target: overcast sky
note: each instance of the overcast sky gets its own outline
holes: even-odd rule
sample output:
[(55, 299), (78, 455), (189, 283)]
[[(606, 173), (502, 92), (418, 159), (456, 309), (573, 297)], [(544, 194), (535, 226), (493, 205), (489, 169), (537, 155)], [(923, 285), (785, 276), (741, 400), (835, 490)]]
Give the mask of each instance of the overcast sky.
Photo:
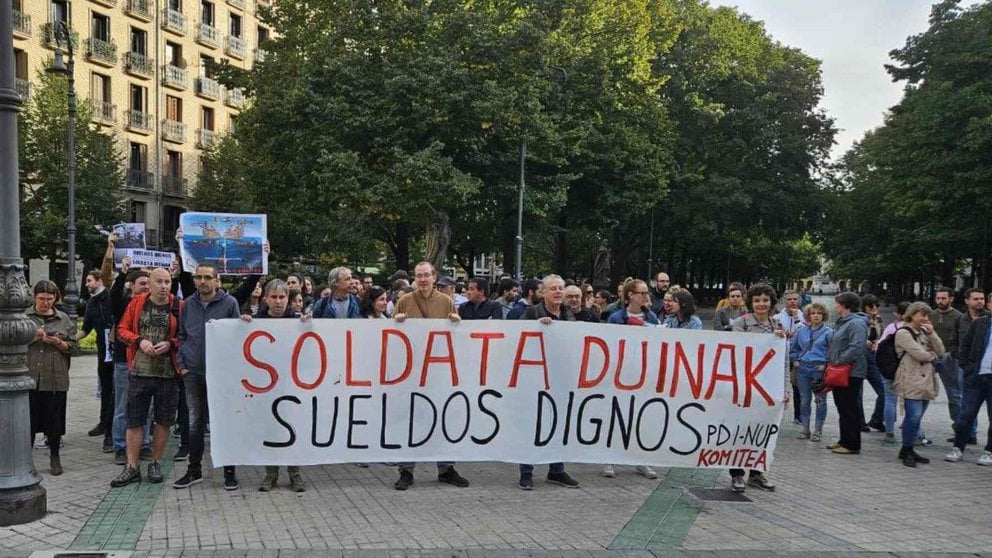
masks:
[[(926, 31), (932, 2), (928, 0), (711, 0), (713, 5), (735, 6), (754, 19), (764, 21), (766, 30), (777, 41), (795, 47), (822, 61), (823, 82), (825, 93), (821, 104), (835, 120), (838, 130), (833, 155), (839, 157), (868, 131), (882, 124), (884, 113), (901, 99), (903, 83), (893, 83), (882, 65), (889, 62), (888, 52), (904, 45), (908, 36)], [(972, 5), (974, 1), (965, 0), (962, 5)]]

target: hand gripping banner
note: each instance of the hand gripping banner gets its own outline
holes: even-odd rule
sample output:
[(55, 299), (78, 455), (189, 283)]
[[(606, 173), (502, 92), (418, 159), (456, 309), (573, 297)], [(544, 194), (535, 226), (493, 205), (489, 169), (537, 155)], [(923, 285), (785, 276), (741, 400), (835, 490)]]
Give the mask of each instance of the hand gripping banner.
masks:
[(501, 461), (519, 463), (575, 462), (690, 467), (769, 469), (772, 462), (783, 406), (786, 341), (768, 334), (714, 332), (567, 322), (546, 325), (530, 321), (464, 321), (457, 324), (442, 320), (311, 320), (270, 319), (253, 321), (221, 320), (207, 324), (207, 379), (214, 465), (306, 465), (347, 462), (456, 461)]

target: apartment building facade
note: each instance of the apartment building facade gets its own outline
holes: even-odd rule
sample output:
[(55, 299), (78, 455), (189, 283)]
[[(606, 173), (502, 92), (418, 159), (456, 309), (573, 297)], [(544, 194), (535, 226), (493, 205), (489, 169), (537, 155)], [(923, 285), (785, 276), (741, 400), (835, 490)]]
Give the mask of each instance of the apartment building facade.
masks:
[(258, 47), (268, 39), (271, 31), (257, 19), (259, 10), (269, 6), (270, 0), (0, 0), (13, 2), (15, 65), (18, 90), (24, 100), (29, 99), (36, 76), (51, 63), (56, 45), (53, 29), (56, 22), (67, 22), (73, 31), (76, 88), (80, 103), (91, 104), (94, 124), (116, 137), (126, 164), (127, 220), (146, 223), (148, 246), (172, 248), (180, 214), (187, 209), (205, 151), (223, 134), (233, 130), (246, 100), (242, 90), (222, 87), (212, 75), (208, 63), (226, 61), (236, 67), (248, 69), (266, 54)]

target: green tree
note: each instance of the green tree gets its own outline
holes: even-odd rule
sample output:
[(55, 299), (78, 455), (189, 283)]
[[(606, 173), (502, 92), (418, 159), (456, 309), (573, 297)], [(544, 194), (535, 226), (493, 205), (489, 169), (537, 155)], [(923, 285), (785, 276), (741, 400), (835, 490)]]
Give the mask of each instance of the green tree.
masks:
[[(53, 266), (56, 259), (65, 256), (67, 247), (68, 200), (66, 140), (68, 129), (67, 79), (39, 71), (31, 97), (19, 116), (19, 158), (22, 193), (22, 250), (26, 258), (48, 258)], [(75, 199), (76, 203), (77, 253), (81, 260), (97, 265), (102, 258), (105, 242), (96, 230), (95, 225), (109, 226), (121, 220), (123, 213), (122, 189), (123, 185), (122, 158), (116, 150), (114, 138), (97, 130), (90, 122), (91, 108), (83, 101), (78, 108), (75, 130), (76, 157)]]

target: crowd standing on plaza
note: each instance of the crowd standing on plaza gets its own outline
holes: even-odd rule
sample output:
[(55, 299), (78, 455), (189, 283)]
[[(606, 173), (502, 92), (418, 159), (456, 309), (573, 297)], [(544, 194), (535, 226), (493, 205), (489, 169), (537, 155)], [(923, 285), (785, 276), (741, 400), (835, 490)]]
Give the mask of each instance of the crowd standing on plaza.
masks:
[[(148, 461), (144, 476), (152, 484), (164, 481), (160, 465), (170, 433), (181, 440), (173, 460), (187, 462), (186, 472), (172, 485), (179, 490), (203, 481), (202, 461), (209, 428), (205, 325), (217, 319), (390, 319), (400, 322), (410, 319), (485, 320), (526, 319), (549, 325), (557, 321), (601, 322), (618, 325), (702, 330), (703, 326), (690, 290), (672, 284), (667, 273), (658, 273), (651, 282), (631, 277), (619, 284), (615, 302), (610, 292), (550, 275), (518, 282), (505, 275), (493, 286), (484, 278), (470, 278), (464, 287), (426, 262), (417, 263), (412, 276), (398, 270), (385, 288), (343, 266), (329, 271), (326, 284), (316, 285), (312, 278), (293, 272), (284, 279), (247, 276), (232, 293), (223, 289), (217, 269), (206, 263), (184, 272), (177, 261), (170, 269), (132, 269), (128, 257), (114, 276), (114, 235), (110, 236), (102, 267), (85, 275), (89, 294), (81, 330), (58, 308), (60, 293), (53, 281), (41, 280), (34, 287), (34, 305), (26, 311), (37, 327), (26, 361), (37, 387), (30, 393), (31, 433), (45, 436), (36, 446), (49, 448), (51, 475), (63, 474), (60, 449), (65, 432), (70, 356), (79, 339), (96, 331), (101, 418), (88, 435), (104, 437), (102, 447), (123, 469), (110, 483), (114, 488), (142, 481), (140, 461)], [(903, 414), (898, 458), (907, 468), (930, 462), (915, 448), (932, 444), (919, 426), (929, 404), (943, 387), (948, 396), (953, 448), (944, 460), (957, 463), (964, 458), (966, 446), (977, 444), (977, 416), (983, 404), (992, 417), (992, 324), (983, 291), (972, 288), (964, 293), (965, 313), (954, 309), (954, 291), (943, 287), (936, 292), (934, 309), (924, 302), (898, 303), (893, 323), (884, 328), (877, 297), (846, 292), (835, 295), (833, 308), (812, 300), (807, 292), (784, 291), (779, 312), (777, 292), (768, 284), (731, 283), (715, 311), (713, 330), (775, 335), (788, 340), (786, 403), (791, 398), (800, 439), (820, 443), (828, 413), (827, 395), (832, 395), (840, 433), (839, 440), (825, 447), (837, 455), (859, 455), (862, 435), (876, 430), (894, 445), (897, 414)], [(762, 471), (731, 469), (731, 490), (742, 492), (749, 486), (772, 492), (776, 487)], [(437, 481), (464, 488), (471, 484), (450, 462), (437, 462)], [(580, 483), (566, 472), (564, 463), (551, 463), (545, 478), (548, 483), (576, 489)], [(415, 462), (397, 463), (396, 490), (408, 490), (414, 483)], [(278, 486), (280, 467), (267, 466), (259, 491), (271, 491)], [(534, 465), (519, 464), (519, 488), (533, 491)], [(224, 489), (240, 488), (235, 465), (222, 464)], [(306, 491), (300, 467), (286, 467), (291, 491)], [(992, 425), (977, 464), (992, 466)], [(866, 382), (876, 396), (872, 415), (865, 421), (863, 400)], [(637, 466), (635, 472), (651, 480), (658, 476), (651, 466)], [(605, 464), (601, 475), (612, 478), (618, 474), (615, 465)]]

